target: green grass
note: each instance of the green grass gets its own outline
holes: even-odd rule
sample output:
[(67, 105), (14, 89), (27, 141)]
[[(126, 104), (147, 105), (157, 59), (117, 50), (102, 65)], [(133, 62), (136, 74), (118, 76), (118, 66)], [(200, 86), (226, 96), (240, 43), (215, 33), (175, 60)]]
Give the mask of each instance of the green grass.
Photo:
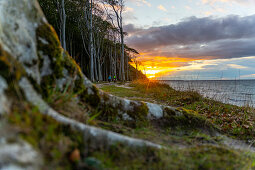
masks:
[(142, 94), (139, 92), (133, 89), (129, 89), (121, 87), (117, 87), (114, 85), (110, 85), (108, 86), (104, 86), (101, 88), (103, 91), (108, 92), (114, 95), (121, 97), (146, 97), (144, 94)]
[[(244, 108), (227, 105), (203, 98), (195, 93), (194, 94), (183, 92), (180, 97), (177, 91), (173, 91), (169, 86), (154, 83), (152, 84), (131, 84), (132, 89), (112, 86), (105, 86), (101, 89), (118, 96), (131, 98), (134, 96), (144, 99), (154, 100), (163, 104), (170, 101), (184, 110), (184, 116), (178, 118), (170, 114), (167, 118), (156, 121), (139, 121), (131, 122), (114, 119), (104, 120), (100, 120), (101, 110), (95, 110), (89, 114), (84, 109), (85, 105), (75, 102), (76, 95), (67, 92), (62, 94), (59, 90), (54, 90), (50, 93), (51, 97), (48, 102), (52, 107), (62, 114), (82, 122), (89, 123), (95, 126), (118, 133), (135, 138), (147, 140), (165, 146), (167, 149), (159, 150), (145, 147), (137, 148), (133, 148), (120, 144), (116, 144), (106, 148), (104, 145), (91, 147), (90, 143), (84, 143), (82, 134), (68, 127), (57, 122), (53, 119), (40, 113), (37, 108), (32, 106), (28, 103), (21, 102), (13, 104), (12, 111), (7, 117), (9, 121), (17, 131), (18, 135), (28, 142), (42, 153), (46, 166), (43, 168), (58, 169), (250, 169), (255, 168), (255, 154), (232, 149), (222, 144), (224, 139), (211, 134), (209, 129), (214, 127), (212, 123), (223, 129), (228, 121), (228, 116), (216, 115), (209, 117), (209, 113), (221, 112), (223, 114), (232, 114), (238, 117), (241, 112), (247, 111), (242, 119), (239, 118), (242, 123), (251, 120), (250, 112)], [(73, 161), (69, 158), (74, 150), (80, 151), (80, 157), (77, 161)], [(248, 131), (243, 132), (244, 136), (249, 136)], [(242, 133), (236, 130), (237, 138)], [(232, 111), (239, 108), (238, 112)], [(235, 132), (230, 131), (232, 135)]]
[[(160, 150), (145, 147), (137, 148), (133, 148), (120, 144), (113, 145), (106, 148), (102, 146), (92, 147), (88, 144), (84, 142), (81, 134), (73, 130), (69, 127), (63, 126), (51, 118), (40, 113), (37, 108), (33, 107), (29, 104), (23, 103), (23, 107), (19, 106), (13, 108), (13, 112), (8, 116), (9, 122), (19, 130), (18, 134), (24, 139), (30, 143), (36, 148), (40, 150), (44, 157), (45, 161), (45, 169), (121, 169), (195, 169), (248, 169), (255, 166), (254, 162), (255, 158), (254, 154), (234, 151), (223, 147), (208, 145), (194, 145), (194, 141), (203, 139), (209, 141), (213, 139), (209, 136), (197, 131), (189, 132), (185, 134), (171, 135), (173, 133), (177, 133), (178, 129), (164, 128), (166, 129), (159, 129), (151, 124), (143, 127), (130, 128), (119, 122), (102, 122), (108, 126), (107, 130), (118, 131), (120, 133), (134, 137), (146, 139), (168, 146), (168, 149)], [(80, 150), (80, 159), (74, 162), (70, 160), (70, 154), (76, 149)], [(181, 149), (167, 141), (183, 141), (183, 145), (189, 146)], [(184, 129), (179, 129), (181, 133)]]
[(181, 149), (172, 148), (165, 150), (156, 150), (149, 148), (129, 148), (125, 146), (121, 145), (117, 145), (110, 148), (106, 151), (95, 152), (91, 155), (101, 161), (106, 169), (133, 169), (171, 169), (249, 169), (254, 168), (254, 155), (248, 155), (250, 154), (236, 152), (222, 147), (218, 147), (206, 145), (202, 146), (197, 146), (189, 148)]
[(245, 107), (240, 107), (228, 104), (225, 104), (209, 99), (203, 97), (196, 92), (192, 91), (177, 91), (170, 87), (166, 84), (161, 84), (155, 81), (134, 81), (130, 86), (134, 88), (130, 89), (112, 86), (105, 86), (101, 89), (113, 94), (122, 97), (132, 98), (133, 97), (140, 97), (140, 100), (153, 101), (166, 105), (175, 106), (175, 107), (187, 109), (195, 112), (205, 118), (218, 127), (225, 133), (240, 139), (251, 140), (255, 139), (255, 110), (251, 108)]

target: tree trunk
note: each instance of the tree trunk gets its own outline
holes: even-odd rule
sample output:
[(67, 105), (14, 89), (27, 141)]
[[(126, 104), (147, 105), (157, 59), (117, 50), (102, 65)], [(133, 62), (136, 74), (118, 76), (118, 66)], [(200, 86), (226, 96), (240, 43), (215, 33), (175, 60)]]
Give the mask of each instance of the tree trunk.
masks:
[(126, 81), (125, 77), (124, 62), (125, 64), (124, 57), (125, 57), (124, 50), (124, 35), (122, 25), (122, 18), (120, 23), (121, 23), (120, 33), (121, 31), (121, 73), (122, 81)]
[(115, 56), (115, 62), (114, 73), (117, 79), (117, 62), (118, 64), (117, 57), (117, 52), (116, 43), (116, 39), (114, 39), (115, 52), (114, 56), (115, 54), (114, 58)]
[(89, 27), (90, 33), (90, 78), (93, 83), (95, 81), (94, 68), (94, 53), (93, 38), (93, 31), (92, 33), (93, 29), (92, 31), (93, 23), (93, 19), (91, 18), (93, 18), (92, 14), (93, 10), (93, 0), (89, 1), (91, 2), (90, 7), (90, 29)]
[(66, 50), (66, 20), (65, 5), (65, 1), (63, 0), (61, 2), (61, 43), (62, 47)]

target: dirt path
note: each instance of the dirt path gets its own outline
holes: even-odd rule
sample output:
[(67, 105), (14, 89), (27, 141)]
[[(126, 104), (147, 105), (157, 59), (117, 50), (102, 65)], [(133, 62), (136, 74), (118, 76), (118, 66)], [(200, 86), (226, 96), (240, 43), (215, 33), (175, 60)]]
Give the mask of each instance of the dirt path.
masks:
[(110, 83), (107, 82), (107, 83), (94, 84), (99, 88), (101, 88), (105, 86), (109, 86), (113, 85), (117, 87), (128, 88), (126, 89), (130, 89), (134, 88), (129, 86), (130, 84), (131, 83), (120, 84), (112, 82)]

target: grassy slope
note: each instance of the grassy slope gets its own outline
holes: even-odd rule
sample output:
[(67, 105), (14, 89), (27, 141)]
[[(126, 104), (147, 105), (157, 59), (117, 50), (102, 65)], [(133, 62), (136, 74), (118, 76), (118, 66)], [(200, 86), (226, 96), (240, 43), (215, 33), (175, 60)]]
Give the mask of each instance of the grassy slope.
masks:
[[(52, 107), (60, 113), (84, 123), (89, 124), (119, 133), (129, 136), (148, 140), (165, 146), (168, 149), (162, 150), (157, 150), (150, 148), (131, 148), (118, 144), (108, 148), (102, 146), (95, 148), (91, 145), (83, 142), (82, 135), (60, 124), (46, 116), (42, 116), (37, 109), (26, 103), (13, 107), (12, 113), (8, 115), (9, 122), (15, 125), (14, 129), (19, 135), (41, 151), (45, 159), (46, 164), (45, 169), (139, 169), (249, 169), (255, 166), (255, 155), (251, 153), (231, 149), (222, 144), (222, 139), (216, 136), (207, 128), (203, 128), (198, 124), (203, 124), (204, 118), (195, 113), (185, 116), (180, 119), (175, 119), (175, 117), (169, 117), (169, 120), (148, 121), (138, 120), (135, 122), (121, 121), (113, 118), (109, 119), (105, 119), (99, 112), (82, 103), (77, 103), (75, 94), (68, 93), (64, 94), (57, 91), (52, 91), (47, 101)], [(135, 88), (130, 89), (112, 86), (103, 86), (102, 89), (118, 96), (131, 98), (135, 97), (142, 100), (153, 101), (164, 104), (170, 102), (175, 106), (179, 105), (186, 108), (185, 102), (192, 102), (186, 106), (192, 106), (197, 99), (197, 94), (191, 94), (186, 97), (181, 97), (177, 94), (184, 96), (184, 93), (176, 92), (176, 94), (168, 86), (156, 84), (149, 84), (137, 82), (130, 85)], [(168, 96), (168, 101), (166, 95), (176, 95), (176, 97), (172, 97)]]
[[(165, 146), (169, 148), (169, 150), (163, 152), (161, 159), (167, 159), (167, 163), (161, 166), (161, 167), (176, 169), (245, 169), (254, 168), (255, 164), (255, 159), (254, 154), (242, 152), (235, 150), (229, 148), (223, 144), (223, 139), (214, 135), (205, 129), (180, 123), (175, 124), (160, 120), (156, 122), (137, 122), (134, 124), (130, 124), (127, 122), (121, 122), (117, 120), (111, 120), (113, 121), (104, 122), (97, 121), (96, 125), (100, 127), (133, 137), (145, 139)], [(254, 139), (253, 123), (254, 117), (253, 110), (250, 108), (243, 108), (225, 104), (204, 98), (195, 92), (184, 92), (176, 91), (167, 85), (156, 83), (158, 82), (138, 81), (130, 84), (129, 86), (134, 88), (126, 88), (113, 85), (105, 85), (100, 88), (104, 91), (121, 97), (125, 97), (131, 99), (150, 101), (161, 104), (174, 106), (180, 108), (192, 110), (199, 118), (208, 120), (223, 133), (235, 138), (244, 139), (248, 141)], [(112, 159), (107, 159), (101, 158), (107, 165), (111, 163)], [(247, 161), (246, 166), (242, 161)], [(233, 160), (240, 160), (240, 162), (236, 162)], [(121, 159), (119, 164), (123, 164)], [(130, 164), (126, 166), (131, 167), (131, 164)]]
[(196, 92), (190, 91), (182, 92), (184, 91), (177, 91), (165, 84), (160, 84), (154, 81), (136, 81), (130, 84), (131, 89), (124, 88), (120, 87), (116, 87), (113, 85), (107, 86), (103, 86), (102, 90), (113, 94), (121, 97), (125, 97), (133, 99), (134, 95), (136, 99), (148, 101), (153, 101), (164, 105), (168, 105), (194, 111), (196, 113), (204, 117), (210, 121), (218, 127), (224, 132), (230, 135), (240, 139), (244, 139), (248, 141), (254, 140), (255, 136), (255, 110), (251, 108), (245, 107), (240, 107), (232, 105), (226, 104), (205, 98), (204, 98)]

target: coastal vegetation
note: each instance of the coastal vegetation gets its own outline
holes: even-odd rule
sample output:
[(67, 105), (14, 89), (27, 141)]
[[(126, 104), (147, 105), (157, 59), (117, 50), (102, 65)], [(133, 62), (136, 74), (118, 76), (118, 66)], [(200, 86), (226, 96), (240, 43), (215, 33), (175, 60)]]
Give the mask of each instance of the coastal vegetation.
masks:
[(168, 85), (152, 80), (137, 80), (129, 84), (129, 88), (121, 87), (117, 87), (114, 85), (106, 86), (108, 85), (102, 87), (102, 90), (118, 96), (137, 100), (141, 100), (151, 102), (155, 102), (160, 104), (173, 106), (179, 108), (188, 110), (207, 119), (214, 124), (220, 129), (224, 132), (239, 139), (243, 139), (248, 141), (252, 144), (254, 144), (255, 131), (254, 130), (255, 116), (255, 112), (254, 108), (245, 106), (239, 107), (234, 105), (226, 104), (207, 98), (202, 97), (200, 94), (195, 91), (178, 91), (172, 88)]
[[(221, 103), (203, 97), (195, 92), (187, 92), (177, 91), (165, 84), (148, 80), (141, 73), (129, 66), (121, 65), (123, 61), (123, 46), (122, 41), (113, 43), (109, 48), (118, 47), (118, 59), (114, 64), (119, 65), (117, 69), (120, 81), (114, 84), (110, 83), (93, 84), (85, 75), (91, 76), (92, 65), (98, 68), (93, 73), (100, 72), (98, 64), (102, 64), (98, 60), (91, 65), (87, 63), (83, 66), (82, 62), (97, 59), (92, 50), (93, 56), (79, 54), (80, 50), (89, 50), (106, 46), (106, 44), (95, 46), (90, 44), (83, 48), (84, 42), (74, 39), (78, 46), (74, 48), (76, 52), (71, 52), (70, 41), (65, 41), (62, 28), (57, 31), (48, 23), (43, 14), (37, 0), (2, 0), (0, 4), (0, 121), (0, 169), (94, 169), (98, 170), (105, 169), (255, 169), (254, 126), (254, 108), (245, 108)], [(58, 1), (57, 5), (61, 10), (59, 11), (53, 8), (45, 8), (57, 1), (41, 1), (48, 20), (52, 22), (55, 18), (47, 17), (47, 13), (59, 12), (62, 20), (60, 24), (64, 27), (71, 28), (68, 24), (68, 5), (78, 7), (87, 7), (91, 18), (93, 3), (87, 2), (89, 6), (78, 4), (84, 1)], [(133, 81), (126, 85), (122, 82), (131, 75), (135, 75), (135, 80), (139, 77), (145, 80)], [(91, 43), (91, 27), (88, 27), (86, 41)], [(123, 67), (129, 67), (133, 69), (133, 73), (123, 74)], [(102, 68), (106, 70), (105, 74), (110, 73), (112, 67), (105, 63)], [(95, 80), (100, 80), (100, 76), (94, 75)], [(103, 42), (109, 42), (103, 35)], [(117, 5), (110, 0), (112, 6)], [(108, 79), (106, 74), (102, 80)], [(66, 49), (74, 56), (70, 56)], [(74, 30), (80, 30), (78, 26)]]
[[(134, 138), (144, 139), (165, 147), (160, 150), (151, 147), (137, 148), (129, 147), (120, 143), (108, 147), (101, 143), (96, 146), (93, 143), (84, 141), (82, 134), (73, 129), (69, 126), (64, 125), (51, 118), (40, 113), (39, 109), (28, 103), (21, 102), (21, 106), (18, 101), (12, 111), (8, 116), (8, 120), (14, 131), (36, 148), (40, 150), (44, 156), (47, 164), (46, 168), (75, 169), (164, 169), (197, 169), (201, 168), (208, 169), (250, 169), (254, 167), (254, 162), (255, 156), (253, 152), (249, 152), (249, 146), (253, 148), (253, 143), (248, 144), (249, 140), (253, 138), (249, 133), (237, 134), (232, 133), (232, 130), (225, 130), (219, 124), (200, 112), (188, 108), (198, 101), (209, 102), (205, 99), (195, 92), (184, 92), (182, 93), (175, 91), (167, 85), (156, 82), (143, 81), (139, 80), (125, 86), (121, 84), (112, 85), (106, 84), (97, 84), (106, 92), (119, 96), (127, 98), (131, 98), (135, 95), (137, 100), (148, 101), (163, 104), (169, 104), (166, 95), (174, 95), (172, 102), (176, 100), (175, 106), (186, 113), (181, 117), (170, 111), (167, 117), (158, 120), (136, 119), (134, 121), (124, 120), (120, 120), (116, 117), (107, 115), (107, 111), (103, 112), (97, 109), (93, 109), (87, 104), (75, 101), (78, 94), (67, 91), (64, 94), (56, 91), (52, 91), (48, 99), (49, 104), (57, 111), (66, 116), (81, 122)], [(242, 139), (244, 143), (247, 143), (247, 150), (240, 152), (229, 144), (234, 141), (228, 137)], [(242, 108), (213, 101), (209, 101), (214, 103), (215, 107), (225, 107), (237, 112), (243, 109), (247, 111), (248, 108)], [(236, 143), (237, 148), (243, 145)], [(214, 118), (220, 121), (221, 118)], [(251, 111), (249, 116), (253, 116)], [(226, 136), (218, 135), (225, 134)]]

